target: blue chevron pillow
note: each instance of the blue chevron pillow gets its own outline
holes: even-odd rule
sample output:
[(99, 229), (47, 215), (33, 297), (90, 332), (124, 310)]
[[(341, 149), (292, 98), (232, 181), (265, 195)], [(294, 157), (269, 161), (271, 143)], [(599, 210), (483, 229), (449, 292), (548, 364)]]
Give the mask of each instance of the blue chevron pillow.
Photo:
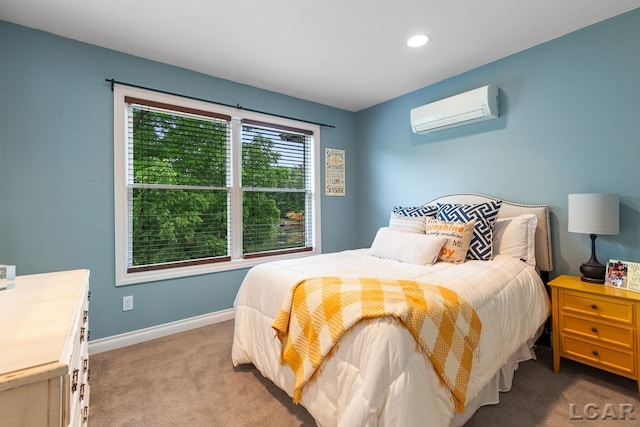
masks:
[(397, 215), (411, 217), (436, 217), (438, 210), (437, 206), (425, 206), (411, 207), (393, 206), (392, 213)]
[(478, 260), (491, 260), (493, 255), (492, 251), (493, 245), (493, 228), (497, 218), (499, 210), (501, 206), (501, 201), (494, 201), (485, 203), (470, 205), (466, 205), (444, 204), (438, 203), (437, 220), (450, 221), (468, 222), (472, 220), (476, 221), (473, 235), (467, 255), (467, 259)]

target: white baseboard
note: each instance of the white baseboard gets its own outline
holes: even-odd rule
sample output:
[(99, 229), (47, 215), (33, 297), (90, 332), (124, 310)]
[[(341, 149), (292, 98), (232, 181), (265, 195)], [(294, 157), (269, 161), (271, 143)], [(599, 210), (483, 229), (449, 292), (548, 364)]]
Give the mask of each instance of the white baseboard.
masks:
[(235, 310), (233, 308), (189, 318), (134, 331), (112, 336), (89, 341), (89, 354), (95, 354), (139, 343), (169, 335), (233, 319)]

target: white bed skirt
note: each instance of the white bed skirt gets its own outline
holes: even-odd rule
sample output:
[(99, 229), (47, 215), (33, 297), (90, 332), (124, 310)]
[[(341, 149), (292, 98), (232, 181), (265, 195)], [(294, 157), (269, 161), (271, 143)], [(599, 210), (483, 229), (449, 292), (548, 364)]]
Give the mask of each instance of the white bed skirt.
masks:
[[(466, 404), (464, 413), (457, 413), (452, 420), (451, 427), (457, 427), (462, 426), (471, 419), (473, 415), (481, 406), (499, 404), (499, 392), (507, 392), (511, 390), (512, 385), (515, 372), (519, 367), (519, 363), (529, 360), (536, 360), (534, 348), (534, 344), (537, 339), (535, 339), (522, 345), (509, 359), (475, 397)], [(539, 336), (543, 332), (541, 327)]]

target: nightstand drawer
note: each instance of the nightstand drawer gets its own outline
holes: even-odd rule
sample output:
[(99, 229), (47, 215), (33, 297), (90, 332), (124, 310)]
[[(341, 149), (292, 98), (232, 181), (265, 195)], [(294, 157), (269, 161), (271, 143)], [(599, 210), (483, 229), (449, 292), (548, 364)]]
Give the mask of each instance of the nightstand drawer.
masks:
[(575, 339), (562, 335), (561, 342), (562, 353), (567, 355), (576, 360), (578, 360), (599, 368), (620, 373), (626, 376), (636, 377), (635, 362), (634, 353), (630, 352), (618, 351), (587, 342)]
[(631, 351), (635, 350), (634, 339), (634, 335), (635, 331), (632, 327), (614, 326), (589, 319), (589, 320), (566, 315), (561, 315), (560, 330), (564, 333), (568, 333), (577, 335), (600, 342), (605, 343), (622, 346)]
[(560, 304), (564, 313), (570, 312), (602, 319), (619, 321), (628, 324), (633, 324), (633, 303), (628, 301), (598, 297), (584, 294), (566, 291), (561, 293), (562, 297)]

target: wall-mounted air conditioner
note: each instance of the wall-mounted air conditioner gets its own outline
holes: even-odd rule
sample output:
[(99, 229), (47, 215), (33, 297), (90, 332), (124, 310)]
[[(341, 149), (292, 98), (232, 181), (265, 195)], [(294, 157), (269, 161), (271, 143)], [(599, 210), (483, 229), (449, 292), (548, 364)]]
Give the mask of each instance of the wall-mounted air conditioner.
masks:
[(498, 86), (488, 85), (412, 109), (410, 113), (412, 131), (418, 134), (422, 134), (495, 118), (499, 117)]

